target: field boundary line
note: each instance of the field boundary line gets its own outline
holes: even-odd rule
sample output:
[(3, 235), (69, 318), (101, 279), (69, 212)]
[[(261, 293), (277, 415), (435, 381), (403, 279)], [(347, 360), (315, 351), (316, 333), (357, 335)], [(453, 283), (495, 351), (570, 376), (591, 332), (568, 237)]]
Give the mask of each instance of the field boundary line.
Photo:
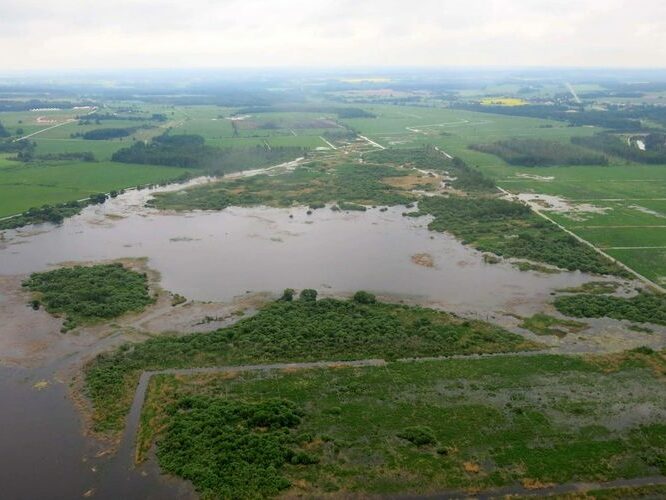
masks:
[[(534, 204), (527, 202), (523, 202), (536, 214), (553, 224), (566, 233), (573, 237), (578, 241), (586, 245), (625, 270), (629, 272), (652, 288), (659, 291), (661, 293), (666, 293), (666, 289), (657, 284), (628, 266), (608, 254), (598, 247), (563, 226), (548, 216), (542, 213)], [(497, 185), (497, 189), (507, 196), (514, 198), (514, 195)]]
[[(37, 131), (23, 136), (15, 139), (11, 142), (18, 142), (29, 138), (49, 130), (77, 121), (77, 118), (70, 118), (63, 122), (57, 124)], [(96, 112), (98, 108), (94, 107), (91, 111), (87, 113), (83, 116), (88, 116)]]
[(578, 226), (570, 226), (574, 229), (613, 229), (636, 228), (666, 228), (666, 225), (606, 225), (608, 226), (600, 225), (588, 225), (590, 226), (583, 225)]
[(603, 249), (608, 250), (639, 250), (662, 249), (666, 249), (666, 246), (619, 246), (615, 247), (602, 247)]
[(319, 136), (320, 139), (330, 147), (334, 150), (335, 150), (339, 149), (330, 142), (323, 137), (321, 136)]
[(365, 136), (361, 135), (358, 136), (373, 146), (380, 148), (381, 150), (385, 150), (387, 148)]
[(73, 118), (57, 124), (37, 131), (15, 139), (11, 142), (19, 142), (39, 134), (43, 132), (57, 128), (77, 121)]

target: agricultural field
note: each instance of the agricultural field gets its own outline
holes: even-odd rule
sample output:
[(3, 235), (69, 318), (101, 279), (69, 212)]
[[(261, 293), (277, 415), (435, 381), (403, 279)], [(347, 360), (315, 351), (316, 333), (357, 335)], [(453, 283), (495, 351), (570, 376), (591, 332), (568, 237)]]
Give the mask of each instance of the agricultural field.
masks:
[(172, 167), (121, 164), (110, 162), (52, 162), (28, 164), (0, 158), (0, 217), (10, 216), (32, 208), (82, 199), (96, 193), (118, 190), (135, 186), (163, 182), (179, 178), (189, 170)]
[(483, 169), (496, 178), (498, 185), (512, 193), (525, 193), (524, 199), (539, 199), (529, 194), (549, 195), (540, 197), (541, 210), (560, 224), (653, 281), (663, 284), (666, 280), (666, 165), (631, 165), (591, 166), (535, 168), (500, 167)]
[(222, 148), (239, 148), (260, 145), (267, 145), (271, 147), (286, 146), (309, 148), (328, 148), (326, 142), (320, 137), (330, 131), (341, 128), (335, 123), (334, 116), (323, 113), (295, 112), (264, 112), (253, 114), (237, 114), (232, 110), (220, 108), (216, 109), (187, 107), (181, 110), (185, 117), (175, 128), (177, 133), (201, 135), (209, 145)]
[[(155, 440), (159, 463), (164, 470), (190, 480), (204, 497), (223, 497), (232, 491), (243, 496), (301, 495), (430, 494), (453, 490), (475, 490), (517, 485), (533, 490), (555, 483), (602, 481), (664, 473), (663, 443), (666, 438), (663, 374), (665, 360), (659, 353), (632, 353), (583, 359), (547, 355), (487, 359), (391, 363), (384, 367), (346, 368), (185, 376), (159, 375), (152, 380), (142, 418), (138, 455), (141, 460)], [(215, 435), (229, 435), (228, 440), (214, 440)], [(637, 408), (646, 408), (638, 417)]]

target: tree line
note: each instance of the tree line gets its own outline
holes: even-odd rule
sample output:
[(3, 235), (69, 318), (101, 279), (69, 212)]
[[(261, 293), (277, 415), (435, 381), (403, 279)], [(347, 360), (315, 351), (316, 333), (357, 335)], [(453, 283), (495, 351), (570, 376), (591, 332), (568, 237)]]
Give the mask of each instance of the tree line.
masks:
[(608, 159), (603, 155), (592, 152), (576, 145), (563, 143), (541, 139), (521, 138), (512, 138), (488, 144), (479, 144), (471, 145), (470, 148), (477, 151), (498, 156), (511, 165), (532, 167), (541, 166), (568, 165), (608, 165)]

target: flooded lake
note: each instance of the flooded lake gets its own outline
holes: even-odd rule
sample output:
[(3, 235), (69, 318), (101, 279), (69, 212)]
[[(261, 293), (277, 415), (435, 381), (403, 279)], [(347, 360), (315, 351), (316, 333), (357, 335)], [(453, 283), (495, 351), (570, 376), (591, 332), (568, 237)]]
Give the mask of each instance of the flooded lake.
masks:
[[(228, 301), (251, 292), (279, 293), (285, 288), (315, 288), (325, 294), (346, 294), (362, 289), (389, 296), (434, 304), (453, 311), (481, 315), (503, 310), (528, 315), (548, 303), (553, 289), (578, 285), (593, 278), (578, 272), (549, 275), (515, 270), (509, 263), (485, 264), (480, 253), (465, 247), (449, 235), (427, 231), (428, 218), (403, 217), (404, 207), (347, 213), (321, 209), (308, 216), (306, 209), (230, 208), (222, 212), (166, 213), (143, 207), (151, 192), (136, 190), (109, 201), (105, 205), (91, 207), (57, 227), (47, 225), (6, 232), (0, 243), (0, 276), (19, 275), (47, 269), (62, 262), (85, 262), (132, 257), (148, 257), (148, 266), (161, 273), (161, 285), (166, 289), (200, 301)], [(64, 343), (75, 358), (60, 351), (35, 369), (0, 368), (0, 393), (4, 410), (0, 413), (1, 471), (2, 495), (11, 498), (76, 498), (88, 492), (96, 498), (162, 498), (187, 496), (190, 492), (180, 482), (178, 487), (158, 477), (158, 470), (128, 471), (119, 460), (95, 458), (82, 434), (81, 417), (67, 396), (66, 383), (58, 383), (54, 365), (76, 365), (86, 354), (81, 342)], [(50, 381), (41, 391), (33, 385), (43, 378)], [(1, 353), (0, 364), (8, 363), (6, 353)], [(0, 291), (0, 305), (9, 298)]]
[[(0, 274), (20, 274), (43, 270), (63, 261), (92, 261), (125, 257), (147, 257), (149, 266), (161, 273), (163, 288), (195, 300), (227, 301), (246, 292), (268, 291), (277, 293), (286, 287), (318, 289), (323, 292), (344, 293), (364, 289), (380, 294), (424, 298), (460, 309), (490, 310), (514, 307), (523, 302), (543, 301), (553, 288), (577, 285), (592, 278), (581, 273), (542, 274), (517, 271), (508, 263), (494, 265), (484, 263), (479, 253), (464, 246), (449, 235), (428, 231), (426, 218), (402, 217), (403, 207), (394, 207), (385, 212), (374, 209), (363, 212), (344, 213), (321, 209), (308, 216), (305, 209), (235, 208), (213, 213), (165, 214), (141, 207), (146, 193), (130, 193), (103, 206), (90, 208), (56, 228), (45, 226), (43, 232), (30, 230), (8, 234), (0, 249)], [(434, 267), (417, 266), (411, 259), (416, 253), (432, 256)]]

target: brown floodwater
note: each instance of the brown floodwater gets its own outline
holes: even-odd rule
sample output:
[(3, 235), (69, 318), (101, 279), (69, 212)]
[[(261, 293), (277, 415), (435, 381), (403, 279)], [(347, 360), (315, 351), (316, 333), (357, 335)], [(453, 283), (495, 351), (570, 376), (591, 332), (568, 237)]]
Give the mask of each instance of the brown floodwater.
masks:
[[(198, 212), (183, 214), (167, 214), (141, 207), (147, 193), (133, 192), (99, 207), (91, 207), (58, 227), (45, 226), (8, 232), (0, 246), (0, 276), (44, 270), (62, 261), (91, 261), (130, 257), (149, 257), (148, 265), (161, 273), (163, 288), (197, 300), (226, 301), (248, 292), (268, 291), (277, 293), (285, 288), (314, 288), (331, 293), (345, 293), (363, 289), (380, 294), (427, 299), (460, 310), (511, 310), (545, 302), (553, 289), (578, 285), (593, 278), (577, 271), (552, 275), (517, 271), (509, 263), (486, 264), (479, 253), (461, 244), (450, 235), (428, 231), (428, 218), (403, 217), (404, 207), (394, 207), (383, 213), (377, 209), (347, 213), (321, 209), (308, 216), (305, 209), (243, 208), (232, 207), (220, 212)], [(434, 267), (416, 266), (411, 257), (420, 254), (432, 256)]]

